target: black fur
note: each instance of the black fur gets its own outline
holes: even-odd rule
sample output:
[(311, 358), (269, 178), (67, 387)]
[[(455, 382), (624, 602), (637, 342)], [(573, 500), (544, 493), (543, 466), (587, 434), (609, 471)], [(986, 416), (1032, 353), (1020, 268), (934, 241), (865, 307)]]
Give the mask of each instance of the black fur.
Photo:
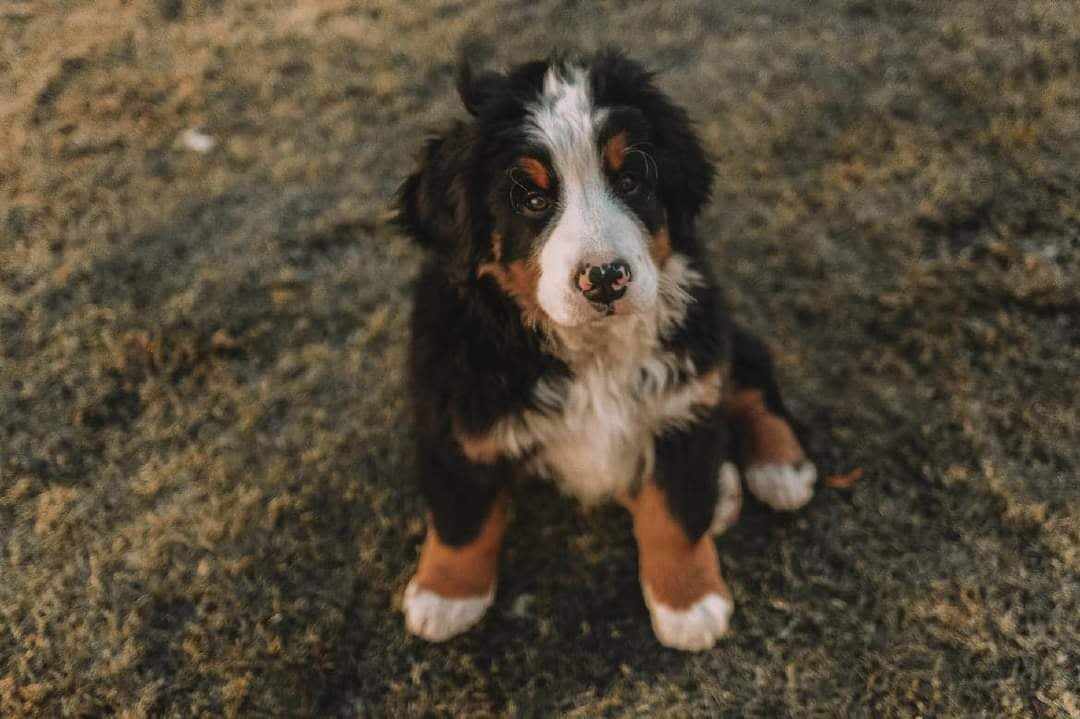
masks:
[(773, 362), (765, 343), (743, 328), (735, 326), (732, 330), (733, 349), (732, 364), (732, 380), (737, 387), (758, 389), (762, 392), (764, 404), (770, 412), (791, 422), (792, 419), (783, 402), (775, 376)]
[(690, 294), (694, 300), (688, 307), (685, 321), (664, 342), (665, 348), (687, 354), (697, 368), (711, 368), (727, 364), (732, 354), (733, 326), (728, 316), (718, 289), (711, 278), (706, 264), (702, 261), (698, 265), (707, 282), (702, 286), (693, 288)]
[[(431, 252), (419, 279), (412, 321), (410, 373), (421, 484), (441, 540), (454, 546), (469, 542), (476, 534), (500, 486), (512, 471), (507, 461), (477, 465), (464, 457), (456, 434), (482, 435), (498, 420), (533, 406), (532, 390), (540, 378), (570, 375), (570, 368), (547, 352), (540, 332), (522, 319), (521, 309), (491, 278), (478, 271), (482, 263), (494, 261), (493, 232), (501, 236), (502, 262), (527, 256), (541, 221), (514, 208), (515, 192), (533, 189), (527, 177), (509, 178), (507, 169), (524, 152), (543, 161), (543, 149), (531, 145), (521, 125), (528, 104), (536, 100), (551, 61), (526, 63), (505, 74), (461, 69), (457, 87), (471, 120), (452, 124), (441, 136), (426, 142), (418, 170), (403, 183), (398, 200), (400, 225)], [(612, 108), (610, 125), (604, 132), (628, 131), (632, 142), (645, 148), (660, 170), (651, 172), (647, 161), (627, 154), (625, 171), (640, 174), (643, 188), (625, 201), (652, 232), (666, 219), (673, 250), (685, 256), (709, 281), (696, 290), (684, 322), (665, 342), (669, 350), (689, 356), (700, 373), (729, 363), (733, 340), (750, 348), (735, 367), (741, 381), (765, 388), (768, 401), (779, 402), (767, 357), (747, 334), (733, 332), (694, 232), (694, 221), (709, 194), (713, 170), (685, 114), (657, 89), (649, 72), (618, 53), (607, 52), (589, 61), (595, 103)], [(718, 410), (689, 429), (664, 433), (656, 442), (656, 479), (691, 539), (707, 530), (716, 500), (719, 463), (731, 456), (726, 425)]]
[[(764, 342), (753, 334), (741, 327), (734, 324), (731, 328), (731, 379), (735, 389), (756, 389), (761, 391), (764, 405), (769, 412), (785, 420), (802, 446), (808, 448), (806, 428), (788, 410), (782, 398), (776, 377), (773, 360)], [(747, 438), (743, 434), (741, 423), (732, 423), (732, 446), (737, 447), (745, 447)]]
[(727, 423), (718, 409), (689, 428), (670, 430), (658, 437), (655, 444), (656, 464), (654, 475), (656, 483), (666, 497), (669, 509), (683, 526), (689, 539), (694, 542), (708, 530), (713, 518), (719, 491), (717, 479), (722, 462), (732, 458)]
[[(441, 540), (452, 545), (464, 544), (474, 537), (494, 496), (493, 486), (509, 474), (505, 468), (469, 463), (454, 438), (455, 430), (477, 435), (490, 428), (497, 419), (529, 407), (532, 387), (542, 376), (565, 375), (568, 371), (561, 361), (541, 350), (539, 334), (522, 324), (518, 308), (505, 295), (485, 284), (464, 289), (452, 283), (437, 260), (425, 266), (418, 283), (411, 326), (410, 375), (421, 484)], [(476, 501), (475, 511), (462, 511), (463, 505)]]
[(697, 249), (687, 244), (696, 245), (693, 223), (710, 195), (714, 170), (694, 131), (685, 111), (670, 101), (655, 85), (652, 74), (640, 65), (616, 51), (607, 51), (596, 58), (590, 67), (596, 103), (607, 106), (628, 106), (640, 110), (648, 120), (653, 130), (652, 140), (662, 182), (661, 191), (663, 204), (667, 208), (674, 247), (681, 253)]

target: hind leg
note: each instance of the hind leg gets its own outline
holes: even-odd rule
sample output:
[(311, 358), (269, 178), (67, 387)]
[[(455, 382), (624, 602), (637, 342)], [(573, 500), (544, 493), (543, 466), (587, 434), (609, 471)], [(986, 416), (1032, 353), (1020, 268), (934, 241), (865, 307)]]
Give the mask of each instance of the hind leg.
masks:
[(748, 489), (760, 500), (776, 510), (791, 511), (802, 507), (812, 498), (817, 471), (807, 457), (793, 429), (791, 418), (783, 404), (776, 381), (772, 361), (765, 346), (760, 340), (744, 330), (736, 328), (734, 334), (734, 346), (732, 370), (733, 391), (724, 404), (738, 443)]

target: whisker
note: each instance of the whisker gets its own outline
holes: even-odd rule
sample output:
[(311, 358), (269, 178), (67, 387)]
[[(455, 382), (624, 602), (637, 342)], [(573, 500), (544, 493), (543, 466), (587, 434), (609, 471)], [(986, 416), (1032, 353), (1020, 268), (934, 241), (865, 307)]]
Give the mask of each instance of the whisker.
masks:
[(647, 174), (651, 169), (654, 179), (658, 179), (658, 166), (655, 160), (649, 152), (643, 149), (644, 144), (640, 143), (627, 147), (624, 151), (624, 155), (635, 154), (641, 155), (645, 160)]
[(508, 191), (510, 204), (513, 205), (513, 193), (515, 186), (520, 188), (527, 193), (531, 190), (519, 180), (514, 174), (521, 169), (517, 167), (513, 166), (507, 169), (507, 175), (513, 184)]

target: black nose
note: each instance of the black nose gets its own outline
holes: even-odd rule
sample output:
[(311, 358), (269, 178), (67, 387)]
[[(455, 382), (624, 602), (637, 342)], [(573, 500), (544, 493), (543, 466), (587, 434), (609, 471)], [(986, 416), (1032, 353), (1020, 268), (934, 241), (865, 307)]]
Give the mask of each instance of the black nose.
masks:
[(632, 279), (630, 267), (624, 260), (616, 260), (606, 264), (594, 264), (584, 263), (579, 266), (575, 280), (575, 284), (588, 300), (596, 303), (609, 304), (621, 298), (627, 292), (627, 287)]

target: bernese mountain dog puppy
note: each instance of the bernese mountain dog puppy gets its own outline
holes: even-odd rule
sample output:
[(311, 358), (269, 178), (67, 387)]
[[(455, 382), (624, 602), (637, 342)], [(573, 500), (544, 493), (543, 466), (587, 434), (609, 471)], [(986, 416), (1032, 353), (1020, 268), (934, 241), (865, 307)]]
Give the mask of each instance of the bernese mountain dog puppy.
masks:
[(713, 536), (736, 520), (741, 502), (740, 473), (755, 496), (778, 511), (798, 509), (811, 499), (816, 473), (794, 433), (764, 344), (731, 322), (695, 231), (695, 219), (709, 196), (713, 170), (686, 114), (661, 92), (643, 66), (614, 51), (576, 60), (561, 58), (522, 64), (506, 74), (461, 70), (457, 89), (470, 116), (426, 143), (418, 170), (401, 185), (397, 218), (407, 233), (431, 252), (418, 280), (411, 326), (410, 370), (420, 485), (431, 512), (418, 567), (404, 594), (407, 630), (432, 642), (449, 639), (476, 624), (494, 599), (499, 549), (508, 521), (508, 485), (519, 476), (546, 477), (586, 505), (613, 499), (629, 509), (639, 553), (639, 579), (656, 637), (666, 647), (705, 650), (726, 632), (734, 604), (720, 572)]

